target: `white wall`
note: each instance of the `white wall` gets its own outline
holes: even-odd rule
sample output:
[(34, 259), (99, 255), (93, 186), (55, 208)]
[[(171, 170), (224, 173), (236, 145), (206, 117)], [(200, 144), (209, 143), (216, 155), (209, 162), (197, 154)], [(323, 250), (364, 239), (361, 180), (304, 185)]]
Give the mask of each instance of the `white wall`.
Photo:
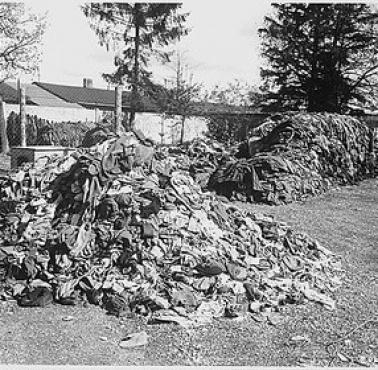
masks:
[[(90, 121), (94, 122), (95, 118), (95, 111), (82, 108), (73, 108), (51, 107), (47, 107), (26, 105), (26, 114), (31, 115), (36, 115), (40, 118), (46, 119), (46, 120), (59, 122), (68, 121), (74, 122), (81, 121)], [(13, 104), (4, 104), (5, 118), (7, 118), (12, 111), (19, 113), (19, 105)]]
[[(69, 121), (73, 122), (82, 121), (95, 121), (95, 110), (90, 110), (83, 108), (72, 108), (50, 107), (32, 106), (26, 105), (26, 114), (31, 115), (36, 115), (40, 118), (46, 119), (50, 121), (60, 122)], [(152, 139), (157, 143), (161, 143), (162, 121), (162, 115), (155, 113), (136, 113), (136, 128), (141, 130), (145, 136)], [(185, 125), (185, 130), (184, 141), (191, 140), (197, 137), (203, 137), (207, 129), (207, 120), (202, 117), (195, 116), (186, 118)], [(164, 144), (179, 143), (181, 125), (174, 125), (181, 121), (181, 116), (176, 117), (164, 120)], [(7, 118), (12, 111), (19, 113), (19, 105), (11, 104), (4, 104), (5, 118)]]
[[(144, 135), (158, 143), (161, 143), (162, 121), (162, 117), (160, 114), (152, 113), (136, 113), (136, 122), (135, 127), (143, 132)], [(184, 141), (189, 141), (197, 137), (203, 137), (205, 132), (207, 131), (207, 120), (202, 117), (195, 116), (191, 117), (188, 117), (185, 122), (185, 130)], [(173, 126), (177, 123), (182, 121), (179, 115), (174, 118), (164, 120), (164, 144), (168, 144), (177, 143), (180, 138), (181, 125)]]

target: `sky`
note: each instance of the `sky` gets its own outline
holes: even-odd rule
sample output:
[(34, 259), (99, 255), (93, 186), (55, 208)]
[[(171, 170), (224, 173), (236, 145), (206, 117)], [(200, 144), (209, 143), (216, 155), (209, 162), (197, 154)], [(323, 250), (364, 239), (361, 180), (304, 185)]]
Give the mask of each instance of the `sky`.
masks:
[[(186, 0), (183, 4), (182, 10), (190, 13), (187, 23), (192, 31), (180, 41), (175, 47), (184, 52), (186, 62), (190, 71), (194, 76), (194, 80), (203, 84), (205, 88), (210, 89), (217, 84), (223, 86), (236, 79), (255, 84), (259, 83), (259, 68), (261, 64), (259, 53), (259, 39), (256, 30), (262, 25), (263, 17), (271, 10), (269, 2), (263, 1), (256, 2), (249, 0), (220, 1), (212, 0), (201, 1), (197, 0)], [(71, 0), (66, 1), (52, 0), (33, 0), (24, 2), (36, 12), (47, 12), (48, 27), (43, 39), (42, 60), (40, 71), (40, 81), (71, 85), (81, 85), (83, 78), (92, 78), (95, 87), (104, 88), (106, 84), (100, 75), (105, 72), (112, 72), (114, 68), (113, 63), (114, 53), (99, 45), (98, 39), (81, 10), (79, 2)], [(150, 68), (157, 80), (165, 77), (167, 70), (160, 67), (156, 62)]]

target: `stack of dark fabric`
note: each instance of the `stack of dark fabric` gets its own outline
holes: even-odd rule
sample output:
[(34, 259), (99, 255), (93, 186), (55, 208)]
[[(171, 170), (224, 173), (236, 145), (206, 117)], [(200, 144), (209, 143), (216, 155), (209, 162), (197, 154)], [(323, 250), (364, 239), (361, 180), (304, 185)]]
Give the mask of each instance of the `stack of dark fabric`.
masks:
[(111, 313), (150, 315), (152, 320), (175, 322), (185, 326), (209, 321), (213, 317), (251, 315), (268, 318), (286, 304), (316, 301), (330, 309), (335, 305), (330, 296), (340, 283), (340, 267), (338, 258), (308, 236), (296, 233), (286, 225), (265, 216), (244, 211), (227, 202), (220, 201), (215, 194), (203, 192), (186, 170), (178, 170), (171, 158), (153, 159), (148, 147), (134, 134), (108, 140), (89, 149), (49, 164), (39, 172), (33, 169), (18, 172), (12, 177), (5, 177), (1, 179), (0, 206), (0, 295), (2, 299), (15, 298), (22, 306), (44, 306), (54, 301), (63, 304), (79, 304), (83, 302), (98, 304)]
[(281, 204), (303, 199), (326, 191), (335, 185), (353, 184), (363, 179), (374, 176), (376, 164), (373, 158), (371, 141), (372, 137), (370, 130), (367, 126), (356, 119), (348, 116), (332, 114), (297, 114), (284, 117), (268, 130), (267, 134), (259, 140), (248, 143), (248, 153), (245, 158), (241, 158), (230, 162), (226, 165), (219, 168), (211, 177), (209, 183), (209, 188), (214, 189), (220, 193), (241, 200), (264, 202), (271, 204)]

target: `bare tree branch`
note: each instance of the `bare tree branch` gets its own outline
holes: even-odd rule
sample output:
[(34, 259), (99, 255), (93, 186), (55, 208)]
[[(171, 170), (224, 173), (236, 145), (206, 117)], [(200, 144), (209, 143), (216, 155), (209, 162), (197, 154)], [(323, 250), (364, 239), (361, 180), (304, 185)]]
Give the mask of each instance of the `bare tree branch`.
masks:
[(23, 3), (0, 3), (0, 10), (0, 80), (5, 81), (10, 78), (16, 77), (19, 72), (32, 73), (38, 68), (41, 56), (40, 44), (46, 26), (45, 17), (33, 14), (28, 11)]

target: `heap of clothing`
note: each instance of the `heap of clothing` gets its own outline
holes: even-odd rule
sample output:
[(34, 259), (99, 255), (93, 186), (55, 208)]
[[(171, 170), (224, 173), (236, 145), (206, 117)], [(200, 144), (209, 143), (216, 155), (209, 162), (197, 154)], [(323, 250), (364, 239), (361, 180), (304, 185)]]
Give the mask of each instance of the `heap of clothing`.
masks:
[(163, 158), (175, 162), (175, 166), (181, 170), (188, 171), (193, 178), (203, 189), (206, 188), (210, 177), (217, 169), (219, 167), (230, 161), (233, 157), (232, 148), (228, 149), (222, 144), (214, 140), (200, 138), (202, 139), (196, 139), (188, 145), (160, 148), (159, 153), (161, 159)]
[(335, 305), (331, 295), (341, 283), (342, 271), (339, 258), (306, 235), (297, 233), (287, 226), (270, 217), (242, 210), (231, 203), (222, 201), (213, 193), (202, 191), (187, 171), (179, 168), (176, 161), (169, 157), (160, 158), (135, 135), (131, 134), (113, 138), (86, 150), (80, 150), (70, 156), (54, 160), (43, 169), (28, 168), (0, 178), (0, 299), (16, 299), (21, 306), (45, 306), (53, 302), (70, 305), (86, 302), (99, 305), (109, 312), (118, 315), (140, 314), (149, 316), (152, 322), (173, 322), (186, 326), (208, 322), (214, 317), (235, 317), (248, 314), (260, 319), (268, 318), (286, 304), (298, 304), (313, 300), (332, 310)]
[(244, 156), (219, 167), (209, 180), (209, 188), (232, 199), (261, 202), (272, 204), (283, 204), (298, 200), (322, 193), (336, 185), (353, 184), (363, 179), (375, 176), (377, 167), (372, 141), (373, 137), (371, 130), (364, 124), (352, 117), (334, 114), (306, 114), (305, 113), (284, 116), (280, 119), (270, 120), (265, 134), (258, 140), (248, 142), (239, 153), (239, 157)]

